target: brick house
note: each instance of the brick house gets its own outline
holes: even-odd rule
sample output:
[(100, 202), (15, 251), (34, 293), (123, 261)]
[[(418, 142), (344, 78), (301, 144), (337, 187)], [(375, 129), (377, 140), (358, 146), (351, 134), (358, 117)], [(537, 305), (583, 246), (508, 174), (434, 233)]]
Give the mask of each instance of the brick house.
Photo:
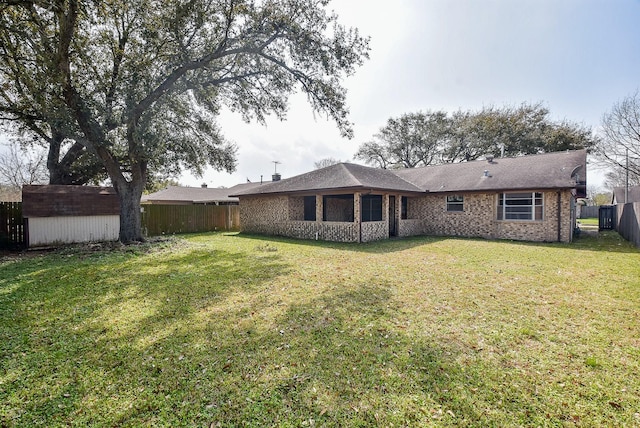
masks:
[(586, 186), (586, 150), (580, 150), (505, 158), (395, 170), (385, 170), (347, 163), (341, 163), (290, 178), (254, 187), (234, 195), (239, 198), (241, 228), (243, 232), (343, 242), (367, 242), (396, 236), (435, 235), (550, 242), (571, 242), (576, 221), (575, 198), (584, 197)]

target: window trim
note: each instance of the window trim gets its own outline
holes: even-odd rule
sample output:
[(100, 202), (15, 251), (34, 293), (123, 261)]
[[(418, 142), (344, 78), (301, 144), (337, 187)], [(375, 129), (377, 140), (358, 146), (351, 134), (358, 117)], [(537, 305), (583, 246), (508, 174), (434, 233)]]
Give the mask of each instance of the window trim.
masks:
[(447, 195), (445, 200), (446, 204), (446, 212), (464, 212), (464, 195), (455, 194), (453, 195)]
[[(504, 192), (498, 194), (497, 215), (497, 220), (502, 221), (519, 221), (532, 222), (544, 220), (544, 192)], [(528, 204), (519, 203), (515, 204), (506, 204), (507, 200), (514, 201), (524, 201), (528, 199)], [(512, 212), (508, 212), (509, 207), (513, 208)], [(521, 209), (523, 208), (529, 208), (528, 212)], [(513, 218), (506, 218), (511, 215)], [(511, 194), (511, 198), (506, 197)], [(528, 198), (523, 196), (528, 194)], [(527, 218), (523, 218), (526, 214)]]

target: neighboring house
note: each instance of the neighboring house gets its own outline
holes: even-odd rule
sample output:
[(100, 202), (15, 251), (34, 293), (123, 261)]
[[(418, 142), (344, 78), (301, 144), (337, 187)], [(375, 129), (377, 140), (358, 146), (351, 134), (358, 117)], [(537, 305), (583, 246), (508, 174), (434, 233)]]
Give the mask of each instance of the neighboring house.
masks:
[(22, 189), (22, 199), (23, 203), (22, 214), (28, 221), (28, 243), (29, 247), (45, 246), (54, 244), (117, 240), (119, 236), (120, 219), (120, 208), (118, 196), (113, 188), (109, 187), (77, 186), (73, 185), (25, 185)]
[(229, 197), (229, 189), (225, 188), (209, 188), (204, 185), (201, 187), (192, 187), (172, 186), (157, 192), (142, 196), (141, 203), (146, 204), (179, 205), (204, 204), (227, 205), (238, 205), (238, 197)]
[(366, 242), (396, 236), (432, 235), (476, 237), (519, 240), (571, 242), (575, 226), (575, 198), (584, 197), (586, 186), (586, 151), (581, 150), (508, 158), (493, 159), (399, 170), (387, 170), (346, 163), (338, 164), (279, 181), (256, 186), (229, 195), (239, 197), (241, 229), (245, 232), (344, 242)]
[(142, 196), (141, 201), (142, 204), (172, 205), (190, 205), (194, 204), (215, 205), (238, 205), (239, 199), (236, 197), (228, 196), (234, 193), (242, 192), (265, 183), (258, 183), (248, 182), (242, 184), (236, 185), (230, 188), (209, 188), (205, 185), (197, 187), (170, 186), (163, 190)]
[(625, 187), (616, 187), (613, 189), (612, 204), (615, 205), (615, 204), (628, 203), (640, 202), (640, 186), (629, 186), (625, 201)]

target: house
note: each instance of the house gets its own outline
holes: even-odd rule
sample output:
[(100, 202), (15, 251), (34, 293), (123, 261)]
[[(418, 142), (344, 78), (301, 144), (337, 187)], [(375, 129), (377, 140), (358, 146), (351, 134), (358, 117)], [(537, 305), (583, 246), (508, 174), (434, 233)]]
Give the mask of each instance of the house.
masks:
[(613, 205), (627, 203), (640, 202), (640, 186), (629, 186), (628, 191), (627, 192), (625, 187), (615, 187), (613, 190), (612, 203)]
[(22, 189), (22, 214), (28, 223), (28, 247), (44, 246), (54, 244), (99, 241), (113, 241), (118, 239), (120, 224), (120, 206), (118, 196), (112, 187), (79, 186), (73, 185), (25, 185)]
[(141, 204), (172, 205), (190, 205), (194, 204), (215, 205), (238, 205), (239, 201), (237, 197), (228, 196), (231, 194), (245, 191), (252, 188), (260, 185), (261, 183), (246, 182), (229, 188), (208, 188), (206, 184), (199, 187), (170, 186), (162, 190), (147, 195), (143, 195), (141, 199)]
[(245, 232), (344, 242), (366, 242), (397, 236), (431, 235), (476, 237), (533, 241), (571, 242), (575, 225), (575, 200), (584, 196), (586, 185), (586, 150), (580, 150), (498, 159), (489, 157), (485, 160), (398, 170), (383, 170), (350, 163), (341, 163), (290, 178), (253, 187), (230, 195), (239, 198), (241, 230)]

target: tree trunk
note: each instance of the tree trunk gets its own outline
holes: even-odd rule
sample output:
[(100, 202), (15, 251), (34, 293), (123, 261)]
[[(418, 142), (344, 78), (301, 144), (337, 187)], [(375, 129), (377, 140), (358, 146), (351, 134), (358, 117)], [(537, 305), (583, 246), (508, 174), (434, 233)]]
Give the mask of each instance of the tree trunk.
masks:
[(113, 185), (119, 197), (120, 207), (120, 221), (119, 240), (123, 243), (140, 242), (144, 241), (141, 230), (141, 208), (140, 203), (143, 187), (143, 183), (127, 182), (126, 181)]

